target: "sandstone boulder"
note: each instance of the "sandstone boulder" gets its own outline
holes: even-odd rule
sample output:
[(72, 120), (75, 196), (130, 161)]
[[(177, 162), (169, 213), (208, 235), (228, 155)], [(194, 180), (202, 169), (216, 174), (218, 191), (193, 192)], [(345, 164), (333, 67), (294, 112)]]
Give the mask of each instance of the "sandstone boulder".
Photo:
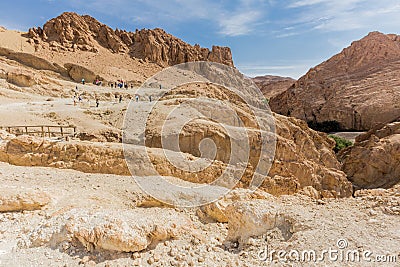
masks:
[(226, 238), (226, 244), (238, 242), (240, 246), (246, 245), (247, 242), (250, 237), (258, 237), (277, 227), (281, 232), (285, 240), (287, 240), (296, 232), (303, 229), (297, 225), (297, 218), (286, 215), (283, 206), (276, 202), (261, 200), (254, 200), (252, 201), (240, 201), (229, 205), (226, 209), (226, 214), (228, 221), (228, 234)]
[(141, 251), (147, 248), (153, 248), (160, 242), (174, 238), (178, 238), (189, 229), (191, 224), (189, 219), (175, 211), (166, 209), (153, 208), (151, 209), (145, 209), (126, 211), (117, 211), (109, 210), (98, 212), (86, 210), (79, 210), (75, 209), (63, 214), (51, 218), (29, 234), (29, 240), (25, 240), (25, 246), (33, 247), (46, 246), (56, 249), (59, 248), (67, 251), (71, 246), (82, 247), (87, 251), (91, 252), (95, 251), (134, 252)]
[(16, 52), (6, 48), (1, 48), (0, 46), (0, 56), (3, 56), (7, 58), (18, 62), (26, 66), (39, 70), (48, 70), (61, 73), (64, 73), (64, 69), (59, 66), (55, 65), (44, 59), (31, 54), (26, 53)]
[(0, 187), (0, 212), (15, 212), (26, 211), (39, 210), (43, 207), (47, 205), (51, 200), (49, 196), (45, 193), (41, 191), (28, 188), (4, 187)]
[(361, 40), (353, 42), (350, 46), (328, 60), (311, 69), (292, 86), (287, 90), (271, 99), (270, 103), (272, 111), (288, 116), (292, 116), (306, 121), (315, 128), (326, 131), (350, 130), (367, 131), (379, 124), (392, 122), (400, 116), (400, 92), (397, 88), (400, 84), (398, 77), (400, 73), (400, 37), (396, 35), (387, 35), (377, 32), (373, 32)]
[(64, 65), (67, 70), (69, 77), (76, 82), (81, 82), (83, 78), (86, 82), (91, 83), (98, 78), (102, 79), (101, 78), (97, 76), (94, 72), (82, 66), (74, 64), (69, 63)]
[(400, 182), (400, 122), (395, 122), (386, 125), (380, 129), (372, 130), (365, 134), (357, 137), (356, 142), (353, 147), (348, 148), (339, 154), (340, 159), (343, 164), (342, 170), (347, 174), (349, 180), (358, 188), (368, 189), (379, 188), (389, 188)]
[(217, 201), (210, 204), (204, 206), (200, 208), (199, 213), (200, 216), (203, 216), (203, 214), (215, 221), (223, 223), (227, 223), (229, 221), (227, 215), (227, 210), (226, 212), (227, 207), (237, 202), (255, 200), (260, 199), (273, 201), (274, 197), (271, 195), (262, 191), (256, 191), (254, 192), (250, 190), (246, 189), (234, 189)]
[(13, 72), (8, 72), (7, 75), (6, 81), (12, 84), (16, 85), (20, 87), (30, 87), (38, 83), (38, 81), (32, 75), (28, 74)]

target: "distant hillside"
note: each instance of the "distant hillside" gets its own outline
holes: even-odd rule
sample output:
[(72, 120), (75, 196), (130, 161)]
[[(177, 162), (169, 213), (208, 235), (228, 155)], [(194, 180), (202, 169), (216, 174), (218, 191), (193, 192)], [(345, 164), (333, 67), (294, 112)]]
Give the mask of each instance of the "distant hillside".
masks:
[(295, 83), (296, 80), (293, 79), (289, 77), (274, 76), (270, 75), (266, 75), (264, 76), (260, 76), (253, 78), (253, 80), (257, 85), (260, 89), (264, 96), (268, 99), (269, 99), (279, 94), (288, 89), (291, 85)]

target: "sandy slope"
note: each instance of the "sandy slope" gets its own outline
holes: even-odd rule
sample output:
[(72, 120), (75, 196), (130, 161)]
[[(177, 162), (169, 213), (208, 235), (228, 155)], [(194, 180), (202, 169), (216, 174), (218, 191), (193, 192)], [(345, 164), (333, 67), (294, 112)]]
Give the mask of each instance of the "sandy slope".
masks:
[(10, 30), (6, 30), (5, 28), (1, 29), (0, 27), (0, 42), (2, 47), (10, 49), (19, 52), (32, 53), (36, 50), (32, 44), (28, 43), (28, 38), (24, 37), (23, 36), (24, 33), (19, 31)]

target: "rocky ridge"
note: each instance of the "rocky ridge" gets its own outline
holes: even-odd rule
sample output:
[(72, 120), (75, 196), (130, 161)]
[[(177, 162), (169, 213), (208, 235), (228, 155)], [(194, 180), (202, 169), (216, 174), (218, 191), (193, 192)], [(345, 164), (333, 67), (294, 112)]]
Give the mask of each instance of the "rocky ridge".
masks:
[[(186, 158), (190, 159), (185, 168), (177, 168), (163, 153), (159, 128), (163, 125), (160, 121), (168, 114), (171, 107), (190, 96), (194, 99), (206, 96), (218, 98), (222, 101), (228, 99), (232, 102), (234, 97), (225, 94), (221, 88), (209, 85), (206, 90), (200, 90), (193, 86), (185, 86), (174, 91), (164, 100), (159, 100), (147, 124), (146, 139), (146, 147), (133, 144), (125, 148), (125, 155), (120, 144), (106, 143), (76, 142), (54, 142), (32, 137), (22, 136), (3, 141), (0, 145), (0, 160), (12, 164), (26, 166), (47, 166), (59, 168), (68, 168), (91, 173), (105, 173), (125, 175), (150, 176), (159, 175), (176, 177), (194, 183), (211, 183), (224, 172), (229, 165), (230, 149), (230, 138), (221, 138), (227, 134), (213, 123), (212, 119), (208, 120), (192, 117), (192, 122), (185, 127), (180, 134), (180, 147)], [(275, 115), (276, 125), (276, 148), (275, 157), (269, 173), (261, 186), (265, 191), (274, 195), (294, 194), (300, 191), (315, 198), (346, 197), (352, 195), (352, 185), (340, 169), (340, 165), (333, 152), (334, 142), (324, 134), (309, 129), (305, 123), (298, 119)], [(259, 159), (258, 143), (260, 137), (255, 126), (256, 121), (252, 114), (238, 101), (234, 106), (248, 125), (248, 131), (251, 136), (248, 141), (250, 146), (249, 165), (245, 170), (242, 181), (237, 185), (241, 187), (248, 186), (248, 182), (255, 173), (255, 168)], [(200, 142), (207, 137), (215, 142), (218, 148), (215, 160), (211, 158), (203, 158), (199, 153)], [(211, 102), (203, 101), (201, 105), (197, 105), (198, 115), (212, 109)], [(200, 168), (200, 163), (212, 162), (211, 166), (194, 174), (185, 170)], [(233, 120), (230, 126), (234, 132), (240, 133), (242, 127), (237, 126)], [(171, 151), (169, 156), (176, 161), (180, 155), (180, 151)], [(182, 116), (191, 116), (192, 109), (187, 109)], [(201, 159), (196, 166), (192, 164), (197, 159)], [(231, 113), (224, 114), (222, 109), (219, 115), (225, 116)], [(194, 87), (197, 91), (197, 96), (193, 96)], [(135, 168), (128, 169), (127, 162)], [(168, 138), (169, 133), (165, 132), (163, 137)], [(155, 166), (157, 172), (155, 174), (151, 165)], [(147, 161), (146, 149), (151, 162)], [(133, 120), (130, 125), (138, 125)], [(133, 116), (134, 120), (142, 116)], [(240, 170), (240, 165), (233, 167)]]
[(115, 53), (123, 53), (133, 57), (152, 62), (165, 66), (170, 66), (186, 62), (197, 61), (210, 61), (233, 66), (231, 50), (227, 47), (212, 46), (211, 52), (208, 48), (202, 48), (198, 45), (192, 46), (160, 29), (148, 30), (149, 29), (137, 30), (134, 32), (128, 32), (124, 30), (114, 30), (106, 25), (87, 15), (81, 16), (75, 13), (70, 12), (66, 12), (55, 18), (50, 20), (44, 24), (43, 29), (39, 27), (30, 29), (28, 35), (32, 43), (36, 44), (37, 49), (40, 49), (40, 44), (47, 42), (54, 51), (74, 51), (79, 50), (84, 51), (97, 52), (99, 45)]

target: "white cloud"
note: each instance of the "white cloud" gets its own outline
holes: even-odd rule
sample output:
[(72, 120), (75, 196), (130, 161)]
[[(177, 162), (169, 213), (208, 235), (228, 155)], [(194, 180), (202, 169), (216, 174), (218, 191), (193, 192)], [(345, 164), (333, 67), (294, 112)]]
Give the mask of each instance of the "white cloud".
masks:
[(309, 6), (326, 2), (329, 2), (329, 0), (304, 0), (300, 1), (296, 1), (288, 6), (290, 8), (295, 8), (300, 7)]
[(234, 1), (192, 0), (172, 0), (168, 1), (160, 0), (147, 1), (141, 0), (134, 1), (122, 0), (116, 0), (112, 1), (106, 0), (88, 0), (84, 2), (76, 0), (71, 0), (70, 3), (77, 7), (83, 7), (88, 10), (94, 10), (115, 16), (116, 15), (128, 21), (135, 22), (140, 22), (155, 26), (178, 23), (183, 23), (194, 20), (204, 20), (213, 22), (217, 25), (216, 32), (226, 36), (232, 36), (245, 35), (255, 30), (255, 29), (262, 19), (266, 9), (260, 8), (266, 0), (238, 0)]
[(254, 31), (254, 25), (258, 20), (261, 16), (261, 12), (254, 10), (250, 10), (250, 11), (231, 14), (223, 18), (218, 19), (218, 23), (221, 29), (220, 31), (223, 35), (232, 36), (246, 35)]
[(298, 29), (303, 27), (326, 32), (335, 31), (346, 31), (362, 29), (374, 29), (381, 28), (377, 30), (393, 29), (397, 28), (400, 22), (400, 5), (398, 0), (374, 1), (376, 0), (338, 0), (334, 1), (326, 0), (293, 0), (286, 8), (298, 13), (290, 21), (286, 21), (289, 25), (294, 23)]

